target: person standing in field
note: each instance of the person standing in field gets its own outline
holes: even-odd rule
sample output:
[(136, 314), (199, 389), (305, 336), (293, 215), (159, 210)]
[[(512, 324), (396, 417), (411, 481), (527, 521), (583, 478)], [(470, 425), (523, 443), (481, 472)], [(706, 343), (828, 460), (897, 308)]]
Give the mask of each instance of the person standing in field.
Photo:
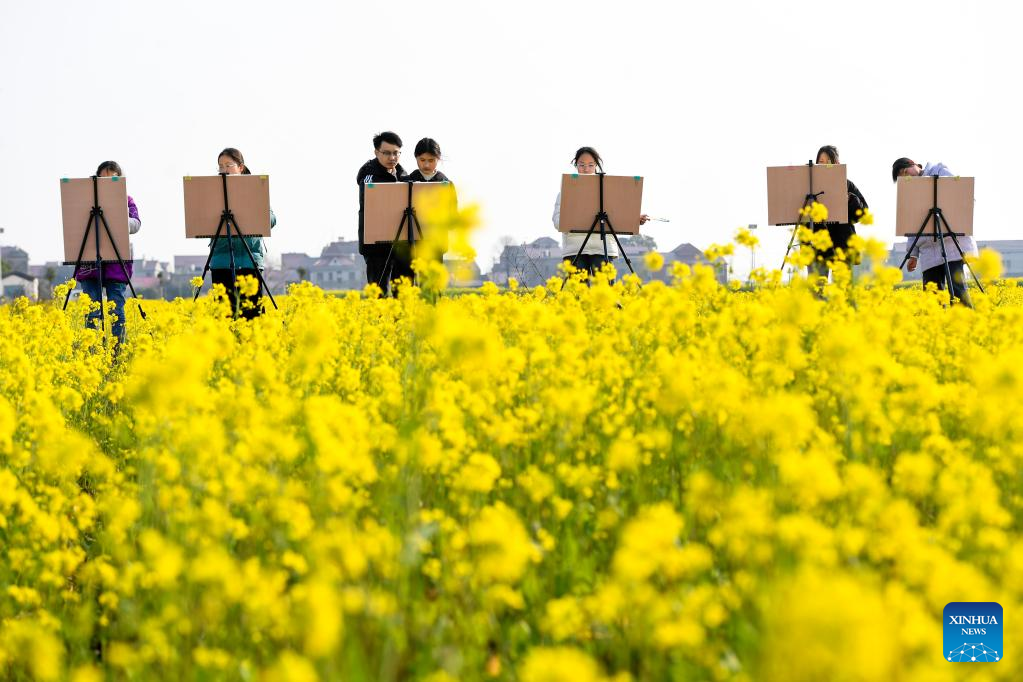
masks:
[[(100, 272), (92, 265), (81, 265), (75, 278), (80, 285), (83, 293), (87, 294), (92, 301), (102, 304), (104, 289), (107, 300), (114, 303), (114, 318), (111, 324), (111, 333), (120, 343), (126, 339), (125, 322), (125, 292), (133, 272), (132, 254), (128, 252), (123, 269), (120, 263), (102, 263), (102, 291), (100, 287)], [(117, 161), (104, 161), (97, 167), (96, 176), (105, 178), (112, 177), (123, 177), (123, 172)], [(129, 234), (136, 234), (141, 228), (138, 208), (133, 198), (128, 195)], [(102, 318), (101, 313), (98, 309), (89, 313), (86, 319), (88, 324), (95, 327), (99, 325)]]
[[(264, 268), (265, 249), (263, 237), (254, 236), (239, 237), (235, 234), (230, 240), (223, 233), (214, 246), (210, 267), (212, 285), (220, 284), (224, 286), (234, 314), (238, 314), (239, 308), (244, 319), (254, 319), (262, 314), (263, 307), (260, 301), (262, 284), (258, 285), (254, 294), (241, 294), (231, 268), (232, 252), (235, 268), (234, 274), (238, 277), (247, 276), (257, 279), (257, 269), (260, 274)], [(218, 172), (230, 175), (240, 174), (247, 175), (251, 173), (240, 151), (234, 148), (225, 148), (218, 156)], [(276, 224), (276, 217), (271, 207), (270, 214), (270, 224), (272, 229)], [(249, 251), (253, 254), (250, 260)]]
[[(604, 245), (596, 230), (587, 242), (585, 233), (575, 233), (561, 232), (562, 242), (562, 257), (564, 262), (571, 265), (575, 259), (575, 267), (588, 272), (590, 276), (599, 271), (604, 262)], [(571, 162), (580, 175), (592, 175), (604, 172), (600, 155), (593, 147), (585, 146), (577, 150)], [(619, 254), (617, 244), (612, 236), (607, 234), (607, 258), (613, 261)], [(553, 216), (553, 224), (556, 229), (560, 228), (561, 202), (561, 192), (556, 197)], [(640, 217), (640, 225), (645, 224), (650, 217), (643, 213)], [(587, 245), (579, 254), (585, 240)]]
[[(399, 162), (403, 140), (395, 133), (390, 131), (384, 131), (373, 137), (374, 157), (363, 164), (357, 174), (357, 183), (359, 187), (359, 223), (358, 227), (359, 253), (365, 258), (367, 283), (377, 283), (387, 293), (389, 283), (401, 277), (414, 278), (410, 260), (406, 258), (391, 258), (391, 263), (387, 265), (391, 244), (369, 244), (365, 242), (364, 224), (365, 184), (408, 182), (408, 175)], [(389, 273), (383, 272), (386, 265)]]
[[(839, 250), (844, 254), (848, 255), (848, 241), (855, 233), (854, 224), (858, 222), (869, 207), (863, 195), (853, 182), (847, 179), (848, 217), (848, 223), (816, 223), (813, 231), (827, 230), (832, 243), (830, 248), (816, 253), (812, 269), (821, 277), (827, 278), (830, 274), (831, 266)], [(818, 151), (816, 163), (820, 165), (835, 165), (840, 164), (839, 153), (836, 146), (824, 145)]]
[[(945, 262), (942, 256), (942, 242), (952, 278), (952, 296), (962, 304), (972, 308), (972, 301), (966, 284), (963, 259), (952, 237), (944, 237), (940, 243), (936, 237), (921, 236), (913, 250), (909, 255), (906, 266), (908, 271), (913, 272), (919, 265), (922, 269), (922, 281), (925, 288), (930, 283), (934, 283), (939, 290), (945, 290), (946, 284)], [(892, 182), (897, 182), (899, 177), (912, 177), (927, 176), (950, 177), (955, 174), (942, 163), (928, 164), (922, 165), (906, 157), (901, 157), (892, 164)], [(964, 254), (978, 255), (977, 247), (971, 235), (956, 238)], [(912, 245), (912, 237), (906, 247)]]

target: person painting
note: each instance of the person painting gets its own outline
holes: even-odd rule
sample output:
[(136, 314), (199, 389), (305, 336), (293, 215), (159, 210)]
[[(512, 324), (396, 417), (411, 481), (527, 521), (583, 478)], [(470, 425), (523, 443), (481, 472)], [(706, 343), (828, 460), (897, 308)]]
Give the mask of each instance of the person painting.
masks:
[[(909, 255), (906, 265), (908, 271), (913, 272), (918, 266), (922, 268), (922, 281), (925, 288), (930, 283), (934, 283), (939, 290), (945, 290), (946, 284), (945, 260), (942, 256), (942, 242), (952, 280), (952, 294), (961, 304), (973, 308), (965, 278), (963, 257), (951, 236), (944, 237), (940, 243), (935, 236), (927, 237), (922, 235)], [(892, 182), (897, 182), (900, 177), (914, 177), (927, 176), (950, 177), (954, 175), (944, 164), (940, 163), (922, 165), (906, 157), (901, 157), (892, 164)], [(956, 239), (964, 254), (977, 255), (977, 246), (972, 236), (963, 236)], [(913, 245), (911, 238), (906, 247)]]
[[(258, 286), (255, 293), (242, 294), (237, 285), (236, 277), (249, 276), (258, 280), (257, 271), (261, 274), (264, 268), (265, 248), (263, 237), (254, 236), (239, 237), (235, 235), (228, 239), (225, 232), (215, 243), (210, 263), (211, 281), (213, 285), (219, 284), (223, 285), (235, 315), (240, 311), (243, 318), (251, 320), (261, 315), (264, 309), (260, 301), (262, 285)], [(234, 148), (225, 148), (218, 156), (218, 172), (230, 175), (251, 174), (241, 152)], [(272, 229), (276, 224), (276, 216), (271, 208), (270, 213), (270, 224)], [(232, 274), (232, 255), (235, 268)]]
[[(814, 225), (814, 231), (827, 230), (832, 243), (832, 247), (817, 252), (811, 270), (816, 272), (820, 276), (826, 278), (830, 275), (831, 264), (839, 253), (848, 254), (848, 241), (855, 233), (854, 224), (858, 222), (868, 207), (867, 203), (863, 195), (853, 182), (847, 179), (848, 204), (848, 223), (826, 223)], [(836, 165), (841, 164), (837, 147), (830, 145), (825, 145), (818, 150), (816, 163), (820, 165)]]
[[(100, 286), (100, 272), (92, 265), (83, 265), (79, 268), (75, 277), (83, 292), (94, 302), (102, 303), (104, 290), (108, 301), (114, 304), (114, 318), (111, 324), (111, 333), (120, 343), (126, 339), (125, 316), (125, 292), (133, 272), (133, 261), (129, 252), (122, 268), (121, 263), (103, 263), (102, 268), (102, 290)], [(97, 167), (96, 176), (104, 178), (115, 177), (123, 177), (123, 172), (117, 161), (104, 161)], [(129, 234), (136, 234), (141, 228), (138, 208), (133, 198), (128, 195)], [(87, 324), (98, 328), (102, 318), (100, 309), (88, 313)]]
[[(374, 157), (363, 164), (357, 174), (360, 206), (358, 231), (359, 253), (365, 258), (367, 282), (379, 284), (386, 295), (390, 283), (401, 277), (412, 279), (414, 274), (411, 268), (411, 261), (407, 254), (398, 254), (398, 258), (392, 257), (388, 266), (388, 255), (391, 249), (391, 244), (366, 244), (364, 233), (364, 214), (365, 184), (404, 182), (409, 180), (408, 175), (399, 162), (403, 140), (395, 133), (386, 130), (373, 137)], [(390, 272), (385, 273), (385, 265)]]
[[(588, 272), (591, 276), (601, 269), (605, 259), (604, 243), (595, 232), (587, 242), (585, 233), (561, 232), (562, 240), (562, 260), (570, 265), (575, 260), (575, 267)], [(592, 175), (604, 172), (600, 155), (593, 147), (585, 146), (577, 150), (572, 160), (572, 164), (580, 175)], [(620, 254), (614, 237), (609, 234), (606, 239), (608, 260), (613, 260)], [(560, 229), (561, 201), (561, 193), (559, 192), (556, 198), (553, 216), (553, 226)], [(640, 218), (640, 224), (645, 224), (650, 218), (644, 213)], [(587, 245), (579, 252), (585, 240)]]

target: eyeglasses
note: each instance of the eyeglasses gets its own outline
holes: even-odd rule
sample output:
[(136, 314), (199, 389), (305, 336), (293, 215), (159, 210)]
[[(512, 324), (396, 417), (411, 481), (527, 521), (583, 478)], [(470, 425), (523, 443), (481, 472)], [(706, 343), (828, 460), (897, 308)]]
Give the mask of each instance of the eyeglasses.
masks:
[(387, 151), (377, 150), (378, 154), (388, 157), (398, 158), (400, 155), (400, 150), (392, 151)]
[(576, 164), (577, 169), (587, 169), (591, 170), (597, 168), (596, 164), (592, 163), (587, 163), (589, 164)]
[(233, 162), (226, 164), (219, 164), (217, 168), (221, 171), (224, 171), (239, 167), (239, 164)]

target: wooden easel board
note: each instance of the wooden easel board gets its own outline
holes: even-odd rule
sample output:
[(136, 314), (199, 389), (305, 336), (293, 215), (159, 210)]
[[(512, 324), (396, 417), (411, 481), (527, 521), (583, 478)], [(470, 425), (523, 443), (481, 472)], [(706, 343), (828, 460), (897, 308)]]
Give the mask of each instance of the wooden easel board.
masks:
[[(795, 225), (800, 223), (800, 212), (810, 188), (810, 165), (767, 167), (768, 204), (768, 225)], [(848, 188), (845, 164), (827, 165), (816, 165), (812, 166), (812, 193), (824, 192), (816, 199), (828, 209), (828, 223), (848, 223)]]
[[(599, 210), (600, 202), (599, 175), (566, 174), (562, 176), (560, 219), (558, 228), (560, 232), (585, 233), (589, 231)], [(618, 176), (604, 175), (604, 209), (615, 232), (621, 235), (639, 235), (642, 198), (643, 178), (639, 176)]]
[[(88, 228), (88, 239), (82, 257), (82, 263), (94, 263), (96, 258), (95, 233), (96, 221), (89, 221), (94, 201), (93, 179), (87, 178), (62, 178), (60, 182), (65, 264), (74, 264)], [(126, 263), (132, 258), (130, 252), (126, 180), (122, 177), (99, 177), (97, 181), (98, 204), (102, 211), (114, 242), (110, 240), (101, 220), (98, 224), (101, 261), (117, 263), (117, 252)]]
[[(958, 234), (973, 235), (975, 177), (964, 177), (902, 176), (898, 178), (897, 187), (896, 232), (898, 236), (915, 236), (934, 205), (934, 184), (937, 180), (937, 204), (952, 231)], [(929, 224), (924, 230), (924, 234), (934, 234), (933, 224)]]
[[(267, 175), (227, 175), (227, 185), (228, 203), (238, 228), (243, 236), (271, 236), (270, 220), (269, 179)], [(185, 230), (187, 238), (211, 238), (216, 234), (224, 209), (224, 193), (222, 176), (185, 176), (183, 180), (185, 215)], [(226, 227), (221, 236), (226, 236)]]
[[(393, 183), (368, 183), (363, 186), (363, 219), (364, 223), (363, 238), (365, 244), (390, 244), (396, 237), (400, 240), (408, 240), (408, 224), (402, 225), (400, 235), (398, 229), (408, 202), (409, 182), (395, 182)], [(425, 238), (431, 228), (431, 214), (433, 210), (445, 210), (443, 206), (445, 202), (451, 202), (451, 209), (454, 209), (454, 190), (449, 182), (416, 182), (412, 184), (412, 205), (416, 217)], [(417, 242), (422, 238), (419, 234), (413, 234), (414, 238)]]

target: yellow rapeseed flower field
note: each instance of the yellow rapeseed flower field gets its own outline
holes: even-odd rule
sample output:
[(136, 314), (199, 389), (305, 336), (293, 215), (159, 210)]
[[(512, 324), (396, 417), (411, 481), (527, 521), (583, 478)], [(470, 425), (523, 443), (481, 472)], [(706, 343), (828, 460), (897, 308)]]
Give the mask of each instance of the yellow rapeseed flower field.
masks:
[[(651, 680), (1013, 680), (1018, 669), (1011, 661), (975, 668), (948, 664), (942, 657), (942, 608), (949, 601), (998, 601), (1017, 620), (1023, 592), (1023, 289), (999, 281), (974, 294), (975, 310), (948, 306), (940, 293), (891, 287), (899, 274), (883, 269), (855, 282), (837, 263), (836, 282), (820, 290), (803, 279), (784, 286), (766, 272), (752, 291), (720, 287), (710, 267), (673, 267), (674, 282), (552, 280), (545, 286), (442, 296), (443, 275), (384, 299), (374, 287), (338, 298), (302, 283), (256, 321), (233, 321), (216, 298), (147, 303), (145, 322), (129, 306), (128, 343), (115, 354), (83, 320), (88, 302), (4, 305), (0, 314), (0, 678), (19, 680)], [(1023, 628), (1006, 627), (1007, 659), (1023, 649)]]

